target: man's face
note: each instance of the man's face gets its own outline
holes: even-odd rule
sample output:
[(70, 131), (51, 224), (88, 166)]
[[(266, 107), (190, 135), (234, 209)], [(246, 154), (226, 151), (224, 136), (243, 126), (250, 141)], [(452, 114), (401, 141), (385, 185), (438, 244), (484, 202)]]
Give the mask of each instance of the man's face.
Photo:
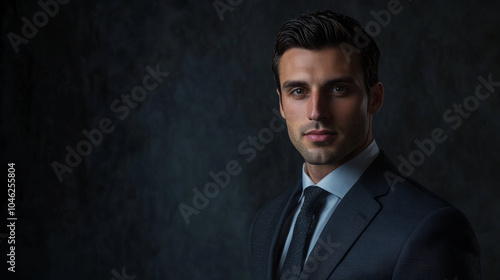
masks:
[(349, 60), (339, 47), (327, 47), (320, 50), (308, 50), (300, 48), (291, 48), (282, 55), (279, 67), (279, 76), (281, 85), (281, 101), (280, 108), (282, 116), (286, 119), (289, 136), (293, 144), (308, 164), (317, 165), (331, 165), (335, 168), (352, 158), (364, 149), (372, 141), (371, 126), (371, 117), (381, 106), (383, 95), (382, 85), (378, 82), (372, 89), (371, 99), (368, 98), (364, 81), (364, 76), (359, 55), (352, 55)]

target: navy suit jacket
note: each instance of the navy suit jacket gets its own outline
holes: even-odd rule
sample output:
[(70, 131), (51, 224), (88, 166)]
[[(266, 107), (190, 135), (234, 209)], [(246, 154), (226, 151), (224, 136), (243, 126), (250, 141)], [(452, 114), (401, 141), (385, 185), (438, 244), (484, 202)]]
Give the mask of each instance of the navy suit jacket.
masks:
[[(475, 235), (467, 219), (462, 212), (410, 179), (397, 176), (397, 169), (382, 151), (340, 202), (326, 225), (307, 260), (300, 279), (324, 280), (329, 279), (430, 279), (445, 280), (480, 279), (479, 246)], [(254, 280), (275, 279), (283, 244), (279, 244), (280, 234), (287, 234), (282, 231), (283, 223), (294, 207), (301, 193), (301, 182), (294, 187), (288, 189), (261, 209), (255, 218), (250, 235), (251, 274)]]

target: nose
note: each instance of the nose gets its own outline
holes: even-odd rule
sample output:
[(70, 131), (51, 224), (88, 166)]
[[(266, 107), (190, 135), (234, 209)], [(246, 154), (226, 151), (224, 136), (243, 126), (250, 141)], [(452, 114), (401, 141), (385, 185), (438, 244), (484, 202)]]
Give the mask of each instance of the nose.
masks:
[(308, 118), (311, 120), (319, 121), (326, 120), (328, 117), (328, 106), (327, 102), (326, 97), (322, 95), (320, 91), (316, 90), (314, 90), (309, 97), (308, 102)]

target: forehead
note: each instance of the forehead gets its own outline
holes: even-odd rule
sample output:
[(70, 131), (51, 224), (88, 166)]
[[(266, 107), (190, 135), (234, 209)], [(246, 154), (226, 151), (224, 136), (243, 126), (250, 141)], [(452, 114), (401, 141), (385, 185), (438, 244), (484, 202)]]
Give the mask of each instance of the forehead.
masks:
[(322, 48), (318, 50), (311, 50), (300, 48), (292, 48), (286, 51), (281, 58), (279, 68), (279, 74), (281, 83), (293, 79), (293, 80), (302, 79), (306, 80), (315, 79), (321, 80), (342, 77), (351, 77), (362, 81), (363, 75), (361, 64), (361, 57), (357, 54), (353, 53), (348, 57), (348, 52), (344, 53), (340, 47), (336, 46)]

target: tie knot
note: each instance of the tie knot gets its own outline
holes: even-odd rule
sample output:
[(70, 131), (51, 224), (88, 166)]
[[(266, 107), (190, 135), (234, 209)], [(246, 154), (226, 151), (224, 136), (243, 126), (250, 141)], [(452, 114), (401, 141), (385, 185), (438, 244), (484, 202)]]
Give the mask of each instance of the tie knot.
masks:
[(302, 206), (302, 210), (306, 211), (310, 211), (315, 214), (321, 205), (321, 201), (324, 200), (329, 193), (321, 188), (317, 186), (310, 186), (304, 189), (304, 202)]

